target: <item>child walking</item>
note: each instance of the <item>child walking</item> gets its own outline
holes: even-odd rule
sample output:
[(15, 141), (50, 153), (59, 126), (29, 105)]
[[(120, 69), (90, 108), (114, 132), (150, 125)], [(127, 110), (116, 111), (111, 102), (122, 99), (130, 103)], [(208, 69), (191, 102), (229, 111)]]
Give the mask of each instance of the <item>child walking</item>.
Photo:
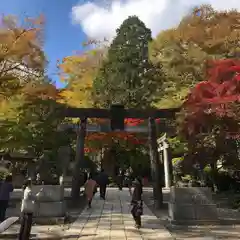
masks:
[(137, 177), (133, 183), (134, 188), (132, 196), (132, 200), (131, 203), (133, 207), (132, 208), (131, 213), (133, 217), (135, 222), (135, 226), (136, 228), (140, 228), (141, 226), (141, 215), (143, 214), (143, 210), (142, 193), (142, 183), (141, 178)]
[(91, 206), (92, 198), (93, 198), (96, 185), (97, 184), (95, 180), (93, 180), (92, 175), (90, 172), (88, 179), (85, 184), (85, 192), (87, 199), (88, 203), (88, 207), (91, 208)]

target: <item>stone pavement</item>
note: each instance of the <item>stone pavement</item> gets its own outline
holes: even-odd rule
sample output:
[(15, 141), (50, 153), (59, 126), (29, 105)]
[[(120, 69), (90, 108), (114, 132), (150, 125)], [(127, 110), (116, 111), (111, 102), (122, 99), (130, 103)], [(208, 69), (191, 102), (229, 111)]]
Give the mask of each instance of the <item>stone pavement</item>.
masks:
[(124, 189), (121, 191), (115, 188), (107, 188), (106, 201), (100, 200), (98, 192), (96, 195), (92, 203), (92, 209), (84, 209), (77, 219), (65, 233), (63, 239), (80, 240), (142, 240), (160, 239), (168, 240), (173, 239), (170, 233), (162, 226), (157, 218), (153, 214), (144, 203), (144, 214), (142, 217), (142, 228), (138, 230), (134, 226), (134, 222), (130, 212), (131, 208), (130, 203), (131, 198), (128, 189)]

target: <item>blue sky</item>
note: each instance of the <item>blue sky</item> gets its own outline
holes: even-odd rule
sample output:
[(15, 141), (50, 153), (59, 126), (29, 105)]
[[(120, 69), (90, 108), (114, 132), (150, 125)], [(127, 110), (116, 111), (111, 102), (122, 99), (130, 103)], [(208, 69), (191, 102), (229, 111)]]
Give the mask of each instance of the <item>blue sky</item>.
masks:
[(56, 66), (58, 58), (60, 60), (64, 57), (70, 55), (75, 51), (81, 50), (82, 46), (81, 47), (82, 42), (86, 39), (86, 36), (81, 29), (80, 25), (76, 25), (72, 24), (71, 15), (71, 11), (73, 6), (80, 2), (79, 0), (0, 0), (0, 14), (11, 14), (16, 15), (22, 18), (28, 16), (32, 17), (43, 13), (46, 19), (45, 40), (45, 45), (44, 47), (49, 61), (48, 72), (49, 77), (56, 81), (58, 87), (63, 85), (58, 81), (57, 70)]

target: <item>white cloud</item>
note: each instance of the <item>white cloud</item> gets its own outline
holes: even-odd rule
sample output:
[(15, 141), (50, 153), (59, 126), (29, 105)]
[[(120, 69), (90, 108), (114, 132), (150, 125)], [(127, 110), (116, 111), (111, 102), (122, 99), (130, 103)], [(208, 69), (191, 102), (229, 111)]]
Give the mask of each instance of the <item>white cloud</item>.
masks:
[(240, 0), (165, 0), (125, 0), (124, 2), (119, 0), (112, 0), (108, 5), (104, 4), (97, 4), (90, 1), (86, 3), (77, 5), (72, 8), (72, 17), (75, 24), (80, 24), (83, 30), (89, 38), (100, 40), (105, 39), (103, 38), (112, 39), (115, 35), (115, 31), (128, 16), (136, 15), (145, 23), (147, 27), (151, 29), (154, 36), (164, 29), (175, 26), (180, 20), (193, 6), (197, 6), (203, 4), (211, 4), (215, 9), (224, 10), (235, 8), (240, 9)]

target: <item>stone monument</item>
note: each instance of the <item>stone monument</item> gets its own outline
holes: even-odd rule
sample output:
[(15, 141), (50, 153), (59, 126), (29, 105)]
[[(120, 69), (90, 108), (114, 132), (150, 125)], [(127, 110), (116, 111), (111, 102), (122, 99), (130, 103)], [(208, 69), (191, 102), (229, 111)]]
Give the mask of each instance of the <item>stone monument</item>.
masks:
[[(36, 208), (35, 214), (34, 214), (36, 222), (55, 222), (64, 221), (66, 213), (66, 203), (64, 199), (64, 177), (66, 174), (66, 172), (70, 159), (71, 148), (67, 146), (59, 147), (58, 155), (58, 159), (61, 165), (62, 174), (59, 179), (59, 185), (39, 185), (33, 186), (33, 193), (37, 195)], [(47, 161), (46, 156), (42, 156), (42, 161)]]
[(58, 185), (34, 185), (32, 190), (33, 194), (37, 196), (36, 205), (34, 216), (36, 222), (45, 222), (49, 223), (53, 222), (55, 223), (60, 221), (63, 222), (65, 218), (66, 212), (66, 208), (64, 198), (64, 194), (62, 194), (62, 186)]
[(213, 202), (211, 190), (209, 188), (201, 187), (170, 187), (169, 215), (171, 223), (176, 224), (188, 224), (186, 225), (201, 224), (214, 223), (218, 222), (218, 218), (217, 207), (215, 203)]

